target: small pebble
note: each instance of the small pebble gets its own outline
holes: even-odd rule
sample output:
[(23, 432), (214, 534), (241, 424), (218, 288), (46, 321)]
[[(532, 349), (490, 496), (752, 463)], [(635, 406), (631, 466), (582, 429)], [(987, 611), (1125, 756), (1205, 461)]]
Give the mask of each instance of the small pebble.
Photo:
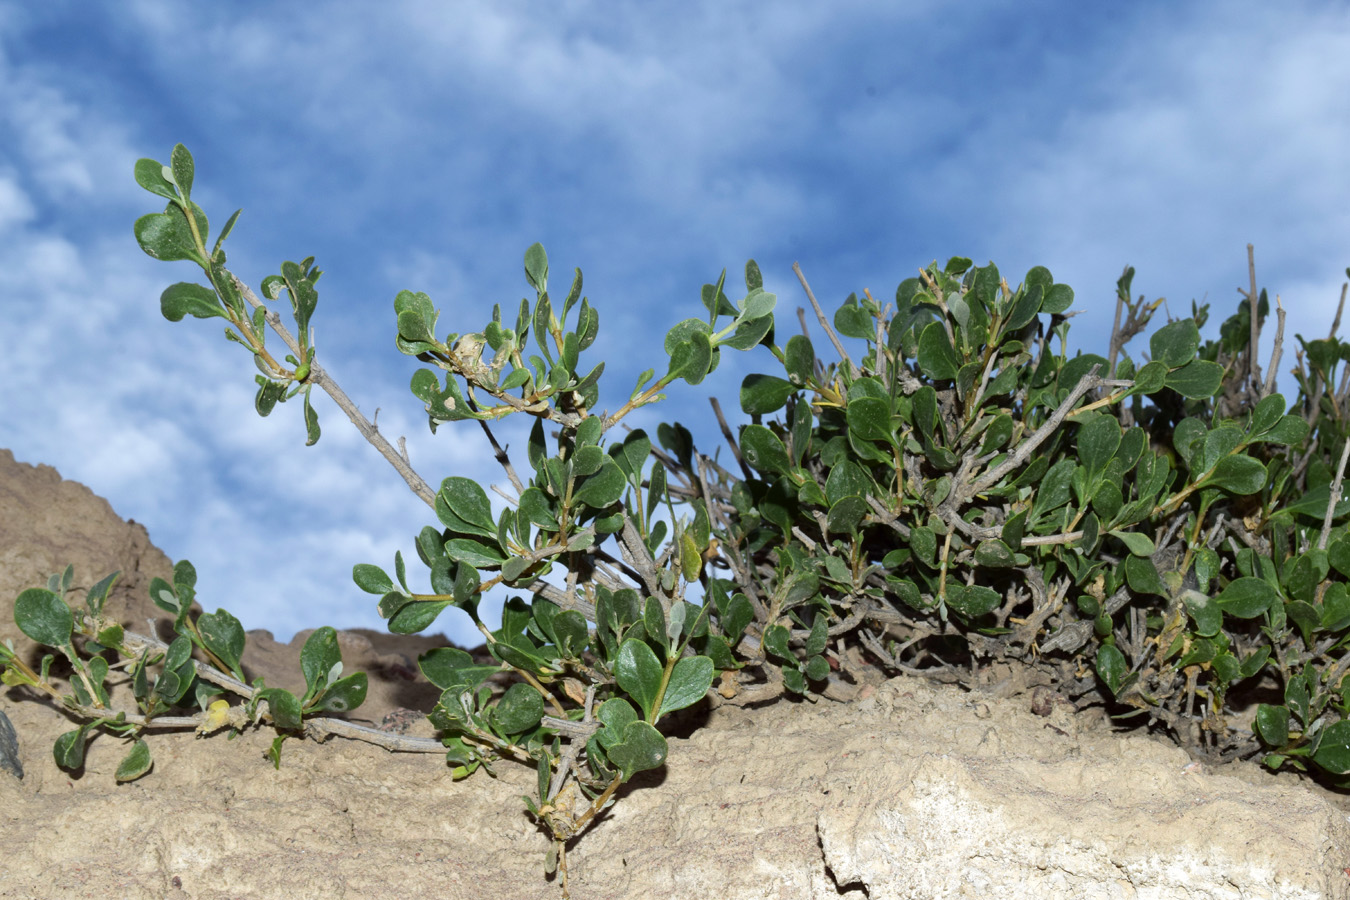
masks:
[(0, 769), (12, 773), (15, 777), (22, 779), (24, 775), (22, 766), (19, 757), (19, 751), (17, 737), (14, 727), (4, 712), (0, 710)]

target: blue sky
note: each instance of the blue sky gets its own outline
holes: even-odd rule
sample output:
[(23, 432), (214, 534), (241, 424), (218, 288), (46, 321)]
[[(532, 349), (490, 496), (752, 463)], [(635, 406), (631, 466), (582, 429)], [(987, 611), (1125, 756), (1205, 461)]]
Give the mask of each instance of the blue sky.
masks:
[[(431, 293), (447, 330), (480, 330), (495, 302), (513, 309), (528, 292), (520, 261), (528, 244), (543, 241), (557, 282), (578, 265), (602, 325), (593, 358), (608, 360), (606, 398), (625, 398), (638, 372), (658, 362), (664, 330), (699, 311), (699, 286), (756, 258), (789, 321), (803, 298), (789, 267), (798, 260), (827, 308), (865, 287), (884, 300), (921, 265), (958, 254), (997, 263), (1011, 283), (1039, 264), (1078, 292), (1071, 346), (1104, 353), (1121, 268), (1136, 266), (1135, 293), (1166, 297), (1175, 316), (1206, 299), (1226, 318), (1246, 281), (1245, 244), (1256, 244), (1259, 280), (1289, 309), (1289, 334), (1326, 335), (1350, 257), (1350, 6), (1331, 2), (944, 3), (667, 3), (365, 2), (200, 4), (137, 0), (107, 4), (0, 2), (0, 410), (0, 445), (92, 487), (166, 551), (198, 565), (200, 598), (282, 638), (316, 625), (381, 627), (371, 599), (349, 581), (354, 562), (389, 563), (433, 517), (329, 402), (319, 404), (323, 440), (305, 449), (298, 407), (284, 405), (265, 421), (252, 412), (252, 361), (211, 322), (167, 323), (157, 309), (161, 290), (196, 275), (188, 263), (156, 263), (136, 248), (130, 224), (160, 206), (131, 181), (133, 162), (185, 142), (198, 161), (195, 195), (217, 228), (236, 207), (245, 210), (227, 246), (232, 269), (254, 287), (284, 260), (314, 255), (324, 272), (315, 322), (319, 359), (388, 436), (406, 435), (414, 466), (433, 484), (450, 473), (504, 483), (472, 427), (430, 432), (407, 383), (417, 364), (394, 350), (392, 298), (402, 288)], [(743, 375), (772, 369), (762, 348), (632, 419), (637, 427), (677, 418), (705, 435), (709, 394), (731, 411)], [(474, 642), (466, 617), (448, 610), (435, 627)]]

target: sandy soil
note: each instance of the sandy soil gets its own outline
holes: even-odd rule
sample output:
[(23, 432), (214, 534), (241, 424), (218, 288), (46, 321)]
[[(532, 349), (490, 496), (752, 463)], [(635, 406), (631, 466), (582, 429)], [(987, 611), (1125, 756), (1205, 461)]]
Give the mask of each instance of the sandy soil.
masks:
[[(866, 686), (851, 703), (782, 701), (755, 711), (726, 706), (692, 713), (702, 727), (673, 739), (666, 769), (644, 775), (571, 852), (572, 895), (579, 900), (636, 897), (798, 898), (1065, 897), (1350, 897), (1350, 831), (1342, 799), (1294, 777), (1275, 777), (1246, 762), (1215, 771), (1191, 762), (1178, 748), (1145, 735), (1116, 732), (1102, 714), (1077, 714), (1047, 691), (1015, 693), (1016, 681), (982, 694), (905, 678)], [(279, 772), (264, 758), (271, 732), (198, 738), (190, 733), (152, 735), (155, 769), (137, 782), (118, 786), (112, 773), (126, 749), (106, 735), (91, 743), (85, 769), (72, 775), (55, 767), (50, 744), (72, 721), (22, 690), (6, 688), (0, 700), (18, 735), (22, 780), (0, 770), (0, 898), (558, 898), (560, 887), (542, 874), (547, 839), (525, 816), (518, 796), (531, 790), (534, 771), (507, 762), (456, 785), (439, 756), (393, 754), (356, 740), (288, 741)], [(148, 580), (171, 569), (142, 526), (120, 519), (107, 502), (48, 467), (27, 467), (0, 450), (0, 638), (29, 646), (7, 613), (13, 596), (73, 562), (80, 589), (118, 568), (124, 572), (108, 609), (133, 629), (157, 614), (146, 598)], [(416, 673), (415, 657), (441, 639), (348, 632), (341, 636), (347, 668), (371, 673), (371, 699), (352, 717), (403, 728), (402, 709), (429, 709), (436, 693)], [(286, 646), (253, 631), (244, 666), (273, 685), (300, 686), (298, 655), (305, 633)], [(426, 720), (412, 720), (410, 733), (431, 736)]]

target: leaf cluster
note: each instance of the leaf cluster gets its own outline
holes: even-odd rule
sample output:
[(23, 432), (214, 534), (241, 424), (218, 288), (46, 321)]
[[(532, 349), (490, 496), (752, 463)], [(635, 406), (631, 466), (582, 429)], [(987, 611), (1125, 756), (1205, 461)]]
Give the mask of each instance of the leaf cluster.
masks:
[[(369, 681), (362, 671), (345, 676), (335, 629), (318, 628), (302, 647), (301, 666), (307, 688), (302, 696), (266, 684), (261, 677), (247, 683), (241, 662), (247, 638), (240, 622), (224, 608), (207, 615), (194, 609), (196, 571), (186, 560), (174, 567), (173, 584), (156, 576), (148, 589), (153, 603), (172, 616), (173, 639), (168, 643), (129, 631), (103, 613), (107, 598), (120, 573), (108, 575), (88, 590), (83, 604), (72, 602), (73, 567), (50, 577), (47, 587), (24, 590), (14, 601), (14, 619), (20, 630), (37, 644), (56, 650), (70, 671), (61, 679), (52, 672), (58, 657), (47, 652), (35, 668), (9, 646), (0, 646), (4, 684), (29, 687), (49, 696), (82, 722), (79, 727), (58, 737), (53, 749), (56, 764), (66, 770), (81, 769), (87, 743), (101, 732), (116, 734), (131, 744), (115, 775), (118, 781), (131, 781), (147, 773), (154, 762), (143, 734), (159, 728), (191, 728), (204, 734), (230, 725), (232, 733), (260, 723), (270, 723), (278, 733), (269, 754), (278, 766), (283, 741), (304, 731), (311, 716), (353, 710), (365, 701)], [(117, 685), (130, 692), (132, 712), (114, 700)], [(193, 710), (189, 716), (171, 714)]]

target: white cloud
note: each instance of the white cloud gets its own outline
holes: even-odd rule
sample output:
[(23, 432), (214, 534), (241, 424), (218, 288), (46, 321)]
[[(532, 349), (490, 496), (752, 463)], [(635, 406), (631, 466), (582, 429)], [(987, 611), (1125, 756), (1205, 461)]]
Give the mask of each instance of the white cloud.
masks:
[(0, 176), (0, 234), (18, 226), (26, 225), (34, 218), (36, 211), (26, 192), (18, 185), (12, 175)]

